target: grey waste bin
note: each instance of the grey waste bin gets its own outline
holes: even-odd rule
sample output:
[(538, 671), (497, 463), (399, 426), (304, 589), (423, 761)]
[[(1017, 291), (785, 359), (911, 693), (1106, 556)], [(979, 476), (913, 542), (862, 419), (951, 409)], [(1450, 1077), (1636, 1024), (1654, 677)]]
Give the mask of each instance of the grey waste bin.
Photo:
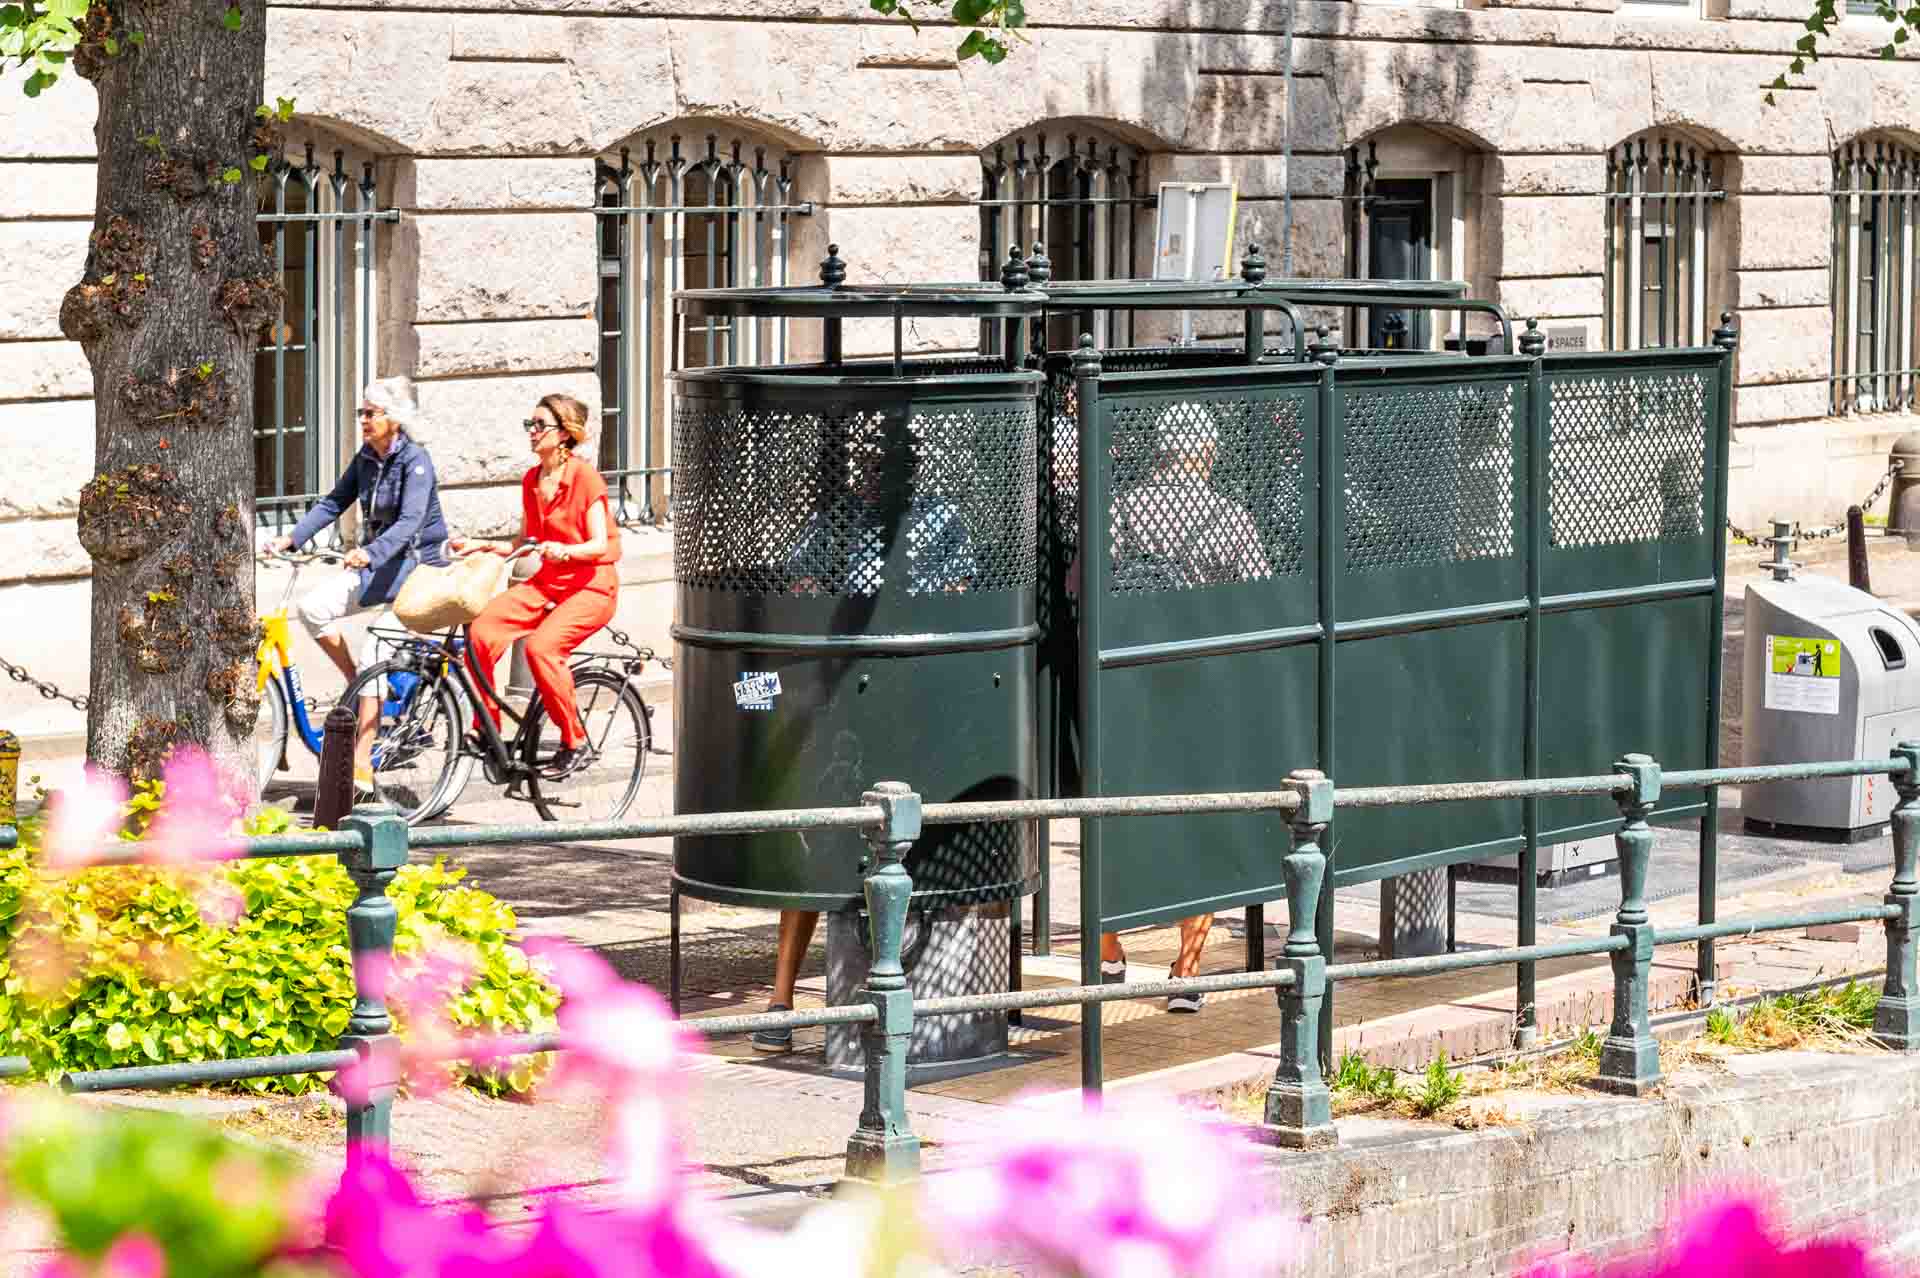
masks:
[[(1742, 695), (1743, 763), (1754, 765), (1887, 756), (1898, 741), (1920, 736), (1920, 629), (1904, 614), (1868, 594), (1831, 580), (1808, 577), (1751, 585), (1746, 589)], [(1886, 777), (1840, 778), (1749, 786), (1742, 791), (1743, 817), (1750, 832), (1851, 841), (1874, 837), (1885, 829), (1896, 797)]]

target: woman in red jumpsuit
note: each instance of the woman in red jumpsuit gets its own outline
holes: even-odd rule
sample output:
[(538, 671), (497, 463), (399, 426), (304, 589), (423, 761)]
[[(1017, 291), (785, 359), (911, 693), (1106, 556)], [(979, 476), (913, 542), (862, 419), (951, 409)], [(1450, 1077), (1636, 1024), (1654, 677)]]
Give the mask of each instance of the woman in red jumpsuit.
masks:
[[(538, 462), (522, 479), (523, 524), (516, 545), (537, 544), (542, 563), (536, 574), (496, 598), (470, 626), (472, 658), (490, 681), (502, 656), (514, 640), (527, 636), (526, 652), (533, 679), (549, 716), (561, 733), (561, 747), (543, 771), (556, 780), (591, 763), (594, 752), (579, 718), (568, 657), (585, 639), (613, 619), (618, 588), (619, 536), (609, 508), (607, 487), (595, 468), (573, 452), (587, 437), (586, 405), (565, 394), (544, 396), (523, 424)], [(447, 544), (456, 552), (508, 553), (496, 544), (455, 537)], [(480, 696), (498, 725), (499, 706), (483, 685)]]

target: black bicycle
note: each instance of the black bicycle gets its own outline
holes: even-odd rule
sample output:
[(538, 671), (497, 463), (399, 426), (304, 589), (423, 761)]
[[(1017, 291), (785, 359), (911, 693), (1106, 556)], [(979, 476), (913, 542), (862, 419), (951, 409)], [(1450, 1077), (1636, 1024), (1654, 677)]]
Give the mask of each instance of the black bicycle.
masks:
[[(498, 695), (489, 677), (467, 657), (472, 649), (467, 626), (430, 638), (405, 631), (374, 629), (394, 654), (359, 673), (342, 702), (356, 706), (361, 696), (379, 699), (381, 723), (372, 765), (375, 795), (415, 823), (443, 814), (458, 800), (478, 762), (491, 784), (504, 786), (506, 797), (531, 803), (545, 820), (618, 820), (628, 812), (640, 790), (653, 746), (651, 711), (640, 696), (635, 680), (653, 652), (632, 646), (618, 631), (609, 631), (627, 652), (575, 651), (570, 661), (588, 752), (578, 765), (559, 773), (551, 765), (561, 746), (560, 733), (537, 694), (520, 713)], [(467, 728), (474, 708), (484, 704), (477, 690), (484, 687), (514, 726), (511, 737), (504, 737), (489, 715), (479, 713), (477, 732)]]

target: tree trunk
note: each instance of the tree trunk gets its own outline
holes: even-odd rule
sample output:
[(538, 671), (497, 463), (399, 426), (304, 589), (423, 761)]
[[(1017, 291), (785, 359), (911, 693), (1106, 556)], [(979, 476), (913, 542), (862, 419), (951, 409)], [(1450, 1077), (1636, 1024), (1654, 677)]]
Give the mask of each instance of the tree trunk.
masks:
[(96, 216), (83, 280), (62, 301), (61, 330), (83, 346), (93, 372), (96, 417), (95, 474), (79, 495), (79, 538), (93, 560), (89, 759), (134, 778), (154, 776), (172, 744), (190, 741), (250, 777), (247, 744), (259, 706), (253, 659), (257, 640), (252, 549), (254, 351), (264, 317), (277, 312), (280, 287), (257, 240), (254, 156), (276, 146), (275, 122), (255, 115), (264, 98), (265, 0), (239, 0), (237, 30), (221, 5), (200, 0), (113, 0), (92, 6), (72, 64), (98, 88)]

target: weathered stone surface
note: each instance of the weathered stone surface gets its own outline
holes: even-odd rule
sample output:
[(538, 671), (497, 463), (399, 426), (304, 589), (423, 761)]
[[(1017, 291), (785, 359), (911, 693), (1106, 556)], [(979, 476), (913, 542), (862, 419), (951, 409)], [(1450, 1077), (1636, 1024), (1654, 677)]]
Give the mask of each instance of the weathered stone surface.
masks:
[(579, 209), (594, 203), (595, 183), (594, 166), (590, 157), (573, 158), (408, 159), (397, 163), (393, 202), (397, 207), (435, 211), (480, 210)]
[(27, 98), (11, 75), (5, 92), (0, 92), (0, 157), (69, 158), (92, 159), (95, 154), (94, 124), (97, 112), (97, 99), (91, 84), (70, 70), (36, 98)]
[[(1148, 169), (1148, 190), (1155, 190), (1160, 182), (1234, 182), (1239, 200), (1280, 197), (1286, 192), (1287, 182), (1284, 156), (1179, 154), (1151, 156)], [(1293, 192), (1296, 198), (1307, 196), (1338, 197), (1344, 190), (1344, 161), (1340, 156), (1295, 154)]]
[(1803, 23), (1809, 12), (1806, 6), (1794, 0), (1726, 0), (1727, 18), (1735, 20), (1771, 21), (1788, 21)]
[(1742, 313), (1758, 308), (1824, 306), (1830, 302), (1830, 272), (1825, 269), (1811, 270), (1742, 270), (1737, 272), (1738, 308)]
[(534, 462), (522, 423), (542, 395), (554, 393), (570, 394), (588, 404), (590, 425), (598, 427), (599, 381), (591, 373), (568, 373), (531, 377), (457, 379), (423, 382), (418, 388), (422, 411), (432, 424), (432, 450), (440, 482), (450, 485), (516, 482)]
[(1775, 270), (1825, 268), (1831, 260), (1831, 206), (1828, 197), (1811, 195), (1785, 196), (1748, 196), (1732, 203), (1734, 260), (1746, 270)]
[(429, 125), (420, 150), (439, 153), (496, 154), (572, 152), (591, 149), (593, 141), (588, 108), (579, 95), (579, 86), (566, 65), (540, 62), (514, 63), (453, 63), (446, 70), (442, 87), (433, 104)]
[(70, 515), (77, 509), (78, 491), (90, 476), (93, 468), (94, 410), (91, 399), (11, 404), (0, 418), (0, 474), (8, 478), (0, 487), (0, 519)]
[(1736, 421), (1743, 424), (1760, 424), (1802, 420), (1823, 417), (1829, 412), (1830, 398), (1829, 387), (1823, 382), (1743, 385), (1736, 389), (1735, 400)]
[[(75, 523), (71, 518), (17, 519), (0, 522), (0, 583), (12, 584), (28, 580), (50, 580), (87, 576), (91, 569), (91, 559), (78, 541)], [(8, 613), (16, 618), (27, 613)]]
[(66, 217), (91, 218), (96, 191), (96, 168), (92, 162), (64, 162), (0, 161), (0, 220), (21, 217)]
[(1488, 157), (1484, 172), (1488, 192), (1518, 195), (1582, 195), (1603, 189), (1605, 181), (1605, 163), (1602, 155), (1520, 155)]
[(1496, 263), (1506, 276), (1560, 276), (1570, 274), (1598, 274), (1604, 265), (1603, 202), (1594, 198), (1543, 196), (1492, 198), (1482, 200), (1484, 262)]
[(443, 487), (440, 494), (444, 514), (454, 535), (510, 538), (519, 529), (522, 513), (520, 491), (517, 483), (476, 487)]
[(1745, 156), (1732, 158), (1737, 170), (1723, 174), (1721, 185), (1739, 192), (1742, 199), (1761, 194), (1825, 194), (1831, 190), (1832, 166), (1830, 159), (1823, 155), (1807, 156)]
[[(1375, 42), (1347, 41), (1336, 45), (1329, 77), (1341, 115), (1342, 138), (1350, 142), (1407, 121), (1441, 121), (1452, 136), (1482, 150), (1501, 147), (1517, 112), (1544, 113), (1558, 118), (1562, 146), (1573, 144), (1592, 123), (1591, 88), (1583, 84), (1525, 84), (1523, 59), (1469, 45), (1446, 45), (1416, 52), (1404, 46)], [(1528, 51), (1530, 59), (1550, 55), (1545, 51)]]
[(64, 340), (0, 342), (0, 400), (68, 399), (90, 397), (93, 392), (91, 369), (80, 347)]
[(1801, 154), (1824, 141), (1826, 125), (1817, 95), (1794, 92), (1776, 93), (1773, 106), (1764, 102), (1766, 87), (1783, 69), (1776, 57), (1709, 57), (1692, 54), (1669, 54), (1651, 59), (1655, 125), (1682, 125), (1725, 141), (1719, 148), (1748, 154)]
[[(980, 196), (983, 168), (977, 153), (943, 154), (875, 157), (851, 155), (821, 157), (814, 162), (824, 178), (823, 202), (836, 206), (909, 203), (966, 203)], [(804, 190), (802, 199), (813, 193)]]
[(597, 325), (591, 317), (575, 318), (411, 325), (417, 348), (413, 361), (414, 376), (424, 379), (466, 375), (590, 370), (594, 366)]
[(381, 151), (423, 152), (433, 131), (435, 107), (448, 76), (453, 15), (445, 13), (394, 12), (382, 14), (377, 21), (347, 11), (275, 8), (268, 9), (267, 82), (278, 95), (294, 98), (301, 116), (343, 129), (352, 139)]
[(1830, 370), (1831, 312), (1825, 306), (1753, 310), (1741, 316), (1738, 374), (1741, 384), (1753, 384), (1809, 380), (1825, 377)]
[[(1189, 111), (1177, 137), (1182, 150), (1204, 151), (1246, 147), (1277, 152), (1283, 148), (1286, 128), (1286, 104), (1283, 79), (1270, 75), (1200, 74), (1196, 78)], [(1333, 86), (1324, 74), (1296, 76), (1294, 91), (1296, 103), (1294, 142), (1296, 151), (1337, 151), (1343, 136)]]
[(457, 60), (542, 61), (564, 62), (571, 52), (571, 41), (564, 18), (517, 15), (463, 15), (452, 21), (450, 55)]
[(856, 65), (862, 69), (875, 69), (955, 71), (959, 66), (956, 50), (957, 42), (914, 31), (911, 27), (890, 24), (864, 27), (860, 34), (860, 46)]
[[(893, 283), (979, 279), (980, 217), (973, 207), (890, 208), (857, 206), (831, 209), (811, 220), (839, 246), (848, 268), (848, 281)], [(818, 265), (796, 246), (794, 273), (798, 279), (812, 282)]]
[(0, 279), (8, 282), (0, 291), (0, 339), (59, 338), (58, 310), (65, 292), (80, 280), (86, 256), (90, 222), (0, 223)]
[(593, 215), (552, 213), (519, 215), (470, 214), (415, 217), (405, 223), (418, 241), (412, 261), (418, 272), (414, 319), (447, 321), (583, 315), (593, 306), (597, 283)]
[(1595, 276), (1503, 279), (1496, 281), (1491, 300), (1503, 306), (1517, 322), (1529, 317), (1537, 317), (1543, 320), (1598, 315), (1602, 312), (1603, 281)]
[[(1320, 279), (1346, 275), (1343, 214), (1338, 200), (1297, 197), (1293, 203), (1293, 230), (1292, 239), (1294, 276)], [(1270, 278), (1279, 277), (1282, 267), (1284, 211), (1282, 200), (1270, 198), (1242, 200), (1237, 209), (1234, 252), (1237, 260), (1248, 245), (1260, 244), (1268, 264)]]
[(1488, 8), (1513, 8), (1567, 10), (1608, 13), (1615, 12), (1620, 6), (1620, 0), (1485, 0)]
[(566, 22), (571, 56), (570, 72), (577, 82), (580, 101), (589, 105), (589, 125), (594, 150), (605, 150), (635, 134), (681, 114), (676, 93), (676, 75), (667, 22), (651, 20), (571, 18)]

